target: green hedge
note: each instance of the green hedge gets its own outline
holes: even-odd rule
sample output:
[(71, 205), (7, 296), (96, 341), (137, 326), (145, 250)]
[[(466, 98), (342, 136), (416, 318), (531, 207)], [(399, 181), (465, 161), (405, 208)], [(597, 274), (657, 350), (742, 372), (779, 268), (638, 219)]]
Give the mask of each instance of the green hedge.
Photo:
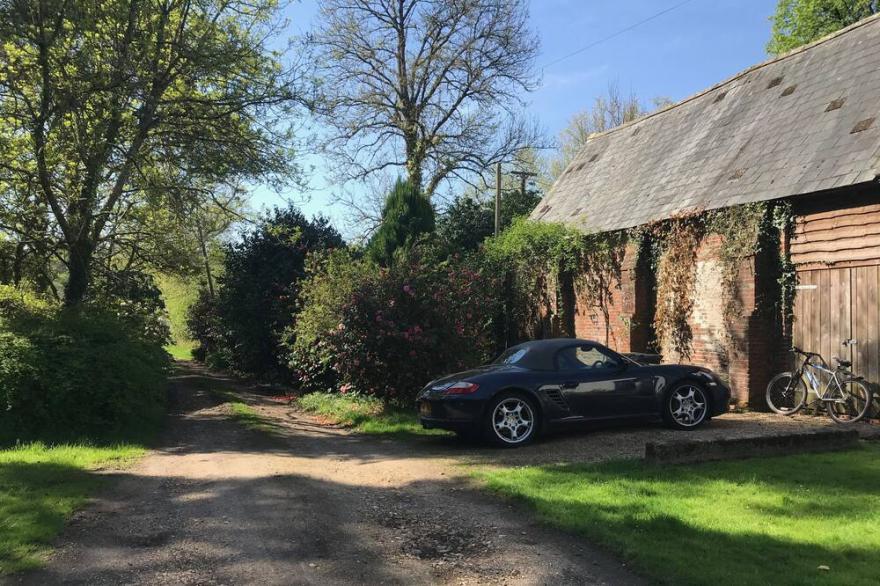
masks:
[(0, 444), (34, 440), (55, 441), (128, 437), (154, 427), (164, 412), (165, 384), (169, 357), (155, 340), (148, 340), (132, 322), (100, 308), (85, 307), (74, 310), (65, 309), (46, 303), (12, 288), (0, 286)]

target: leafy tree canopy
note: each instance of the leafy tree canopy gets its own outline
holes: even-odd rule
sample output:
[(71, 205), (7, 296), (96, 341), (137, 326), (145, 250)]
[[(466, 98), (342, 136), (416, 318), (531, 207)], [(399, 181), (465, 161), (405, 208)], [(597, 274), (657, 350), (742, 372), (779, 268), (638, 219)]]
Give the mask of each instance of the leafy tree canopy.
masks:
[(843, 28), (880, 11), (880, 3), (876, 0), (780, 0), (775, 14), (772, 18), (773, 22), (772, 35), (767, 47), (769, 53), (775, 55), (783, 54)]
[(213, 199), (219, 188), (233, 189), (246, 180), (284, 178), (290, 173), (290, 132), (284, 117), (297, 97), (292, 73), (269, 46), (279, 29), (276, 0), (9, 0), (0, 2), (0, 228), (22, 241), (39, 243), (35, 254), (59, 259), (67, 274), (64, 296), (67, 304), (77, 304), (87, 295), (98, 250), (142, 247), (140, 235), (166, 233), (164, 210), (188, 212)]

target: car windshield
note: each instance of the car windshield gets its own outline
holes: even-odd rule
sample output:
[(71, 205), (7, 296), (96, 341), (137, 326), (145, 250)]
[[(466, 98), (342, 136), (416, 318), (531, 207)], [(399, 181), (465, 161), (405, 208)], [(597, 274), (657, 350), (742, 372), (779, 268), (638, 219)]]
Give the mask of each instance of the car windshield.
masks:
[(523, 348), (511, 348), (502, 353), (494, 362), (494, 364), (505, 364), (512, 365), (518, 363), (527, 353), (527, 349)]

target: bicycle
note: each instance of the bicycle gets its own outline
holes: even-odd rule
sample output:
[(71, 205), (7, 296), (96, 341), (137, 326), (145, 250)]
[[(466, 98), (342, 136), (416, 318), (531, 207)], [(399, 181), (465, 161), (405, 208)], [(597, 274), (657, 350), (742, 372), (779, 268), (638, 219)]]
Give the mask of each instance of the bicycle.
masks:
[[(774, 412), (789, 416), (799, 412), (807, 403), (807, 397), (814, 394), (815, 398), (810, 404), (823, 403), (828, 414), (836, 423), (854, 423), (865, 417), (872, 403), (872, 392), (865, 383), (863, 377), (855, 376), (848, 370), (852, 363), (834, 356), (838, 368), (831, 369), (820, 354), (805, 351), (795, 347), (791, 351), (805, 358), (799, 368), (793, 372), (783, 372), (772, 379), (767, 387), (766, 396), (767, 404)], [(824, 375), (831, 375), (825, 387), (821, 390), (820, 378)], [(842, 345), (849, 346), (856, 344), (855, 340), (845, 340)]]

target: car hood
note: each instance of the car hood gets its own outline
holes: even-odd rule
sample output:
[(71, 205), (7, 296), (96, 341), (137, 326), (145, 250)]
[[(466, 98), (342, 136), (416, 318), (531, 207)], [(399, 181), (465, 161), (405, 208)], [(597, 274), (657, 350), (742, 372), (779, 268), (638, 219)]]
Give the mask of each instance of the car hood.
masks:
[(431, 381), (424, 387), (427, 389), (447, 383), (462, 381), (477, 381), (484, 375), (517, 369), (515, 366), (502, 364), (491, 364), (476, 368), (447, 375)]

